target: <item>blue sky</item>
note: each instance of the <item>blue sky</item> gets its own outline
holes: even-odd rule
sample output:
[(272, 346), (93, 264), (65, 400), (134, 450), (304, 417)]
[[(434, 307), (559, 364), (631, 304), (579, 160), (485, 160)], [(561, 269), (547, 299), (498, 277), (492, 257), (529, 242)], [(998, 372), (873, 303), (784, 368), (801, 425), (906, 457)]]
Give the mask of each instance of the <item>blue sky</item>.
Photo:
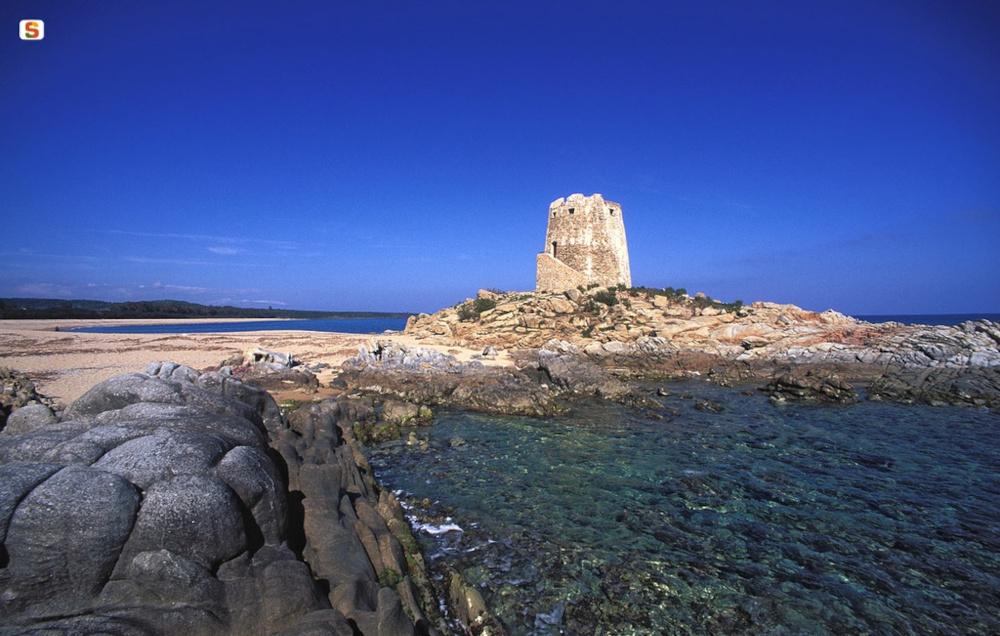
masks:
[[(0, 295), (123, 300), (171, 298), (203, 303), (333, 310), (435, 311), (489, 287), (523, 291), (534, 287), (535, 254), (543, 249), (548, 203), (563, 195), (598, 192), (623, 206), (634, 285), (683, 287), (724, 300), (768, 300), (857, 314), (1000, 312), (1000, 5), (991, 0), (776, 2), (241, 2), (72, 2), (4, 0), (0, 10), (0, 206), (5, 232), (0, 251)], [(20, 19), (44, 19), (45, 40), (22, 42), (16, 34)]]

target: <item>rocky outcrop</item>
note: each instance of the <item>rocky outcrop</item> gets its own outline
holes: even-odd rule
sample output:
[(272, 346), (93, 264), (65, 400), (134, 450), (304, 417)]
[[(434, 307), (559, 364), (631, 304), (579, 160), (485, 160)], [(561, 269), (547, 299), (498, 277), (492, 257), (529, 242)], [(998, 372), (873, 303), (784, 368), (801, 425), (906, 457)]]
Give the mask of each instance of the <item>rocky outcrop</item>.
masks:
[[(554, 415), (566, 412), (572, 400), (590, 397), (602, 398), (636, 406), (657, 406), (642, 392), (613, 376), (607, 368), (595, 363), (575, 347), (564, 341), (551, 340), (543, 350), (517, 352), (514, 366), (485, 366), (476, 361), (462, 363), (452, 356), (424, 347), (409, 347), (387, 340), (371, 341), (357, 356), (345, 362), (339, 380), (351, 389), (380, 396), (384, 403), (380, 422), (370, 421), (354, 428), (365, 437), (364, 443), (374, 443), (399, 438), (399, 425), (424, 424), (426, 420), (412, 419), (419, 411), (417, 404), (399, 402), (395, 397), (425, 405), (458, 408), (491, 413), (536, 416)], [(396, 412), (408, 414), (400, 420)]]
[(945, 366), (927, 369), (913, 368), (901, 368), (889, 370), (873, 382), (869, 388), (869, 399), (895, 401), (915, 404), (973, 406), (1000, 408), (1000, 367), (967, 368)]
[[(567, 356), (545, 356), (544, 371), (555, 387), (567, 389), (565, 378), (576, 376), (586, 385), (590, 364), (605, 368), (618, 378), (650, 376), (670, 378), (704, 374), (723, 384), (770, 384), (776, 399), (810, 396), (851, 401), (854, 390), (869, 388), (874, 398), (936, 404), (1000, 405), (1000, 325), (987, 321), (968, 322), (955, 327), (862, 322), (831, 310), (817, 314), (791, 305), (757, 302), (747, 306), (721, 303), (699, 295), (693, 297), (667, 290), (593, 288), (551, 292), (497, 294), (480, 291), (480, 300), (487, 298), (493, 308), (476, 313), (467, 310), (477, 302), (472, 300), (431, 315), (423, 314), (408, 322), (407, 333), (426, 343), (492, 348), (514, 352), (552, 348), (546, 343), (559, 342)], [(833, 384), (816, 386), (817, 378), (837, 376)], [(842, 382), (852, 386), (851, 391), (835, 385)]]
[(535, 292), (498, 294), (480, 291), (478, 301), (488, 297), (494, 308), (479, 312), (467, 311), (478, 303), (472, 299), (432, 315), (422, 314), (408, 322), (406, 333), (431, 343), (488, 346), (507, 349), (541, 348), (551, 339), (564, 340), (583, 350), (590, 345), (617, 342), (627, 347), (644, 339), (659, 338), (681, 348), (688, 347), (734, 357), (751, 350), (776, 344), (788, 337), (804, 342), (810, 337), (864, 324), (834, 311), (810, 312), (794, 306), (759, 302), (745, 307), (741, 303), (726, 304), (706, 298), (646, 289), (618, 290), (596, 287), (587, 290), (571, 289), (564, 292)]
[(220, 367), (228, 368), (230, 372), (249, 384), (262, 388), (268, 391), (303, 390), (307, 392), (315, 392), (319, 385), (316, 375), (291, 353), (283, 353), (253, 347), (241, 353), (234, 354), (222, 362)]
[(550, 341), (545, 348), (538, 352), (538, 368), (550, 384), (565, 392), (576, 394), (593, 395), (612, 399), (619, 398), (630, 392), (629, 387), (622, 382), (610, 376), (605, 369), (590, 361), (575, 347), (566, 342)]
[(302, 553), (316, 577), (325, 582), (330, 603), (364, 634), (404, 634), (433, 632), (440, 621), (430, 591), (425, 567), (404, 519), (402, 509), (392, 494), (377, 487), (366, 459), (354, 440), (351, 417), (342, 417), (342, 410), (335, 400), (300, 407), (289, 418), (289, 428), (279, 433), (274, 445), (288, 466), (289, 481), (295, 501), (301, 501), (302, 529)]
[(389, 396), (432, 407), (452, 407), (496, 413), (540, 416), (560, 412), (563, 407), (553, 394), (525, 372), (515, 367), (484, 366), (480, 361), (460, 362), (453, 356), (423, 347), (407, 347), (389, 340), (378, 340), (359, 350), (359, 355), (344, 362), (340, 377), (349, 388)]
[(786, 371), (769, 382), (762, 390), (770, 394), (772, 402), (799, 401), (842, 402), (852, 402), (858, 400), (858, 394), (852, 385), (833, 373), (818, 372), (813, 369), (797, 369)]
[(222, 371), (201, 374), (187, 367), (156, 362), (143, 373), (120, 375), (101, 383), (69, 405), (62, 416), (37, 408), (21, 417), (17, 410), (0, 437), (0, 628), (3, 634), (52, 633), (176, 634), (435, 634), (436, 613), (429, 619), (422, 607), (436, 611), (419, 555), (392, 494), (378, 489), (347, 424), (341, 426), (339, 404), (329, 401), (304, 407), (284, 420), (270, 395)]

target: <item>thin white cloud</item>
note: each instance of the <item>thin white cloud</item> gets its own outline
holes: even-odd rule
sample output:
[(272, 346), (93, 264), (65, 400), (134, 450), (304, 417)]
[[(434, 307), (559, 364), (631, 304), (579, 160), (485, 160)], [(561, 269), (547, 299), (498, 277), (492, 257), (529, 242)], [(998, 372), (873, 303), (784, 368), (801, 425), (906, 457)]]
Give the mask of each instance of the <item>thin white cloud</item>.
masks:
[(142, 284), (138, 285), (138, 289), (151, 289), (177, 291), (181, 291), (191, 293), (206, 293), (212, 290), (208, 288), (197, 286), (180, 285), (164, 284), (160, 282), (155, 282), (149, 286)]
[[(184, 259), (162, 259), (143, 257), (126, 257), (120, 260), (133, 263), (163, 265), (201, 266), (213, 267), (218, 266), (218, 262), (200, 260)], [(261, 267), (265, 265), (264, 263), (254, 263), (243, 263), (239, 265), (242, 267)]]
[(16, 286), (13, 288), (18, 296), (33, 297), (70, 297), (77, 293), (77, 286), (54, 283), (29, 283)]
[(172, 233), (144, 232), (124, 230), (106, 230), (107, 233), (121, 235), (160, 239), (173, 239), (191, 241), (230, 244), (256, 244), (265, 245), (273, 249), (296, 249), (300, 246), (296, 242), (271, 239), (265, 239), (254, 237), (228, 236), (185, 233)]
[(220, 255), (235, 255), (241, 252), (242, 250), (236, 248), (215, 246), (207, 248), (212, 253)]
[(146, 297), (153, 293), (164, 295), (178, 294), (187, 297), (209, 294), (218, 294), (220, 290), (197, 286), (169, 284), (158, 282), (127, 285), (114, 285), (90, 282), (78, 284), (54, 283), (45, 282), (27, 283), (11, 287), (12, 295), (27, 297), (46, 298), (95, 299), (115, 301)]

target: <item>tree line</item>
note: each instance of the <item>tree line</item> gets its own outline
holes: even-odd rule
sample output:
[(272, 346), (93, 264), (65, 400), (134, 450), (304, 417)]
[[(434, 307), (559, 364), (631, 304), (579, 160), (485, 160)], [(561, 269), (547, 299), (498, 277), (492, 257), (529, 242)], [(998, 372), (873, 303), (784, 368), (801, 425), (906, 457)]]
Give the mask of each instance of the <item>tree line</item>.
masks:
[(114, 302), (83, 300), (2, 298), (0, 302), (0, 319), (130, 319), (211, 318), (262, 318), (333, 319), (358, 318), (406, 318), (410, 313), (368, 312), (339, 312), (260, 308), (203, 305), (185, 301), (169, 300)]

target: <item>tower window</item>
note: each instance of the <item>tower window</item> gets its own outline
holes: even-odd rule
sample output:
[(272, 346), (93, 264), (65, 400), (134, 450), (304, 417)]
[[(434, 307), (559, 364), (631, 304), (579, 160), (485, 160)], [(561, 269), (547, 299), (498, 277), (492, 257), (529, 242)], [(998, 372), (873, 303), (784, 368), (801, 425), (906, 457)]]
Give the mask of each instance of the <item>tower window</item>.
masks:
[(554, 211), (552, 213), (552, 218), (556, 218), (557, 217), (557, 213), (558, 212)]
[(552, 257), (555, 258), (557, 257), (557, 242), (552, 242)]
[(615, 210), (614, 208), (610, 208), (610, 215), (613, 216), (615, 215)]
[(571, 214), (571, 215), (575, 213), (575, 208), (569, 208), (569, 214)]

